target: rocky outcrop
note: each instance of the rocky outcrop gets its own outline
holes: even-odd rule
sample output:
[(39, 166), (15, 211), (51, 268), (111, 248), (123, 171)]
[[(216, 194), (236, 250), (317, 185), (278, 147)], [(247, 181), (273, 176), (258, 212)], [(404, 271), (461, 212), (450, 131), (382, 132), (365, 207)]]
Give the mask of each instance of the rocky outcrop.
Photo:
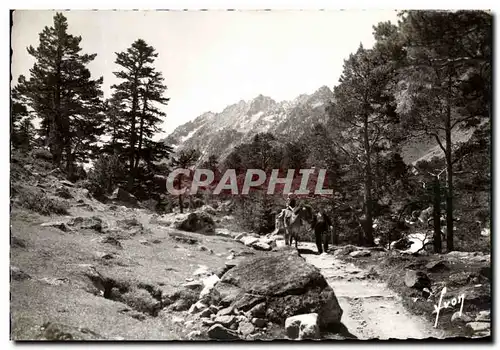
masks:
[[(219, 282), (215, 286), (210, 294), (210, 302), (215, 305), (228, 306), (244, 311), (254, 310), (256, 306), (262, 311), (260, 315), (275, 323), (284, 324), (286, 318), (304, 313), (317, 313), (319, 326), (339, 323), (343, 312), (339, 305), (334, 292), (316, 267), (306, 263), (303, 259), (293, 254), (281, 253), (271, 253), (264, 257), (252, 258), (245, 260), (224, 274)], [(264, 309), (266, 314), (262, 315)]]
[(215, 234), (215, 223), (213, 219), (210, 215), (205, 212), (201, 211), (197, 211), (189, 214), (175, 223), (174, 225), (176, 229), (182, 230), (190, 232), (195, 232), (204, 234), (211, 235)]

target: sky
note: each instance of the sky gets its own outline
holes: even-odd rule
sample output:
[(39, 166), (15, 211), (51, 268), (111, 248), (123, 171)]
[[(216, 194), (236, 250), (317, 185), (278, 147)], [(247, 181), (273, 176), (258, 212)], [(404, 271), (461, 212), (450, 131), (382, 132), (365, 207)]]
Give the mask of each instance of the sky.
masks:
[[(335, 10), (319, 11), (315, 10), (231, 11), (94, 11), (62, 11), (68, 19), (69, 33), (82, 36), (81, 46), (84, 53), (97, 53), (97, 58), (88, 66), (94, 78), (104, 76), (103, 90), (106, 98), (112, 93), (110, 86), (118, 82), (113, 73), (119, 68), (115, 63), (116, 52), (125, 51), (136, 40), (141, 38), (154, 47), (159, 55), (154, 64), (157, 70), (163, 73), (167, 87), (166, 97), (170, 98), (168, 105), (163, 108), (167, 115), (162, 126), (164, 133), (155, 138), (165, 137), (178, 126), (208, 111), (220, 112), (228, 105), (244, 100), (250, 100), (261, 94), (271, 97), (277, 101), (291, 100), (303, 93), (311, 93), (324, 85), (333, 88), (338, 82), (342, 69), (343, 61), (362, 44), (367, 48), (373, 45), (373, 26), (382, 21), (397, 22), (397, 13), (393, 10)], [(14, 12), (11, 42), (13, 52), (11, 70), (15, 82), (20, 74), (28, 75), (34, 61), (25, 49), (30, 45), (38, 46), (38, 35), (44, 27), (53, 25), (54, 11), (36, 10), (19, 10)]]

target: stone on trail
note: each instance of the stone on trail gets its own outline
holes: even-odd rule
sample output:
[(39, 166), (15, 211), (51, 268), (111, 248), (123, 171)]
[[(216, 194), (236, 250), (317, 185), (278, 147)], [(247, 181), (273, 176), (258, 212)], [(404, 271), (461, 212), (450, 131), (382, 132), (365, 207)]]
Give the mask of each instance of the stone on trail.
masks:
[(250, 247), (251, 246), (257, 242), (259, 241), (259, 239), (255, 237), (251, 236), (245, 236), (239, 240), (245, 245)]
[(370, 251), (366, 250), (361, 250), (357, 251), (354, 251), (350, 253), (349, 252), (349, 256), (354, 257), (366, 257), (371, 255)]
[(238, 340), (239, 338), (237, 333), (219, 324), (214, 324), (208, 331), (208, 335), (211, 339), (224, 340)]
[(424, 273), (420, 271), (411, 270), (407, 270), (406, 272), (405, 279), (405, 283), (407, 287), (414, 288), (422, 290), (424, 288), (431, 288), (431, 282), (428, 276)]
[(20, 281), (23, 280), (31, 279), (31, 276), (23, 271), (19, 268), (15, 266), (11, 266), (10, 269), (10, 275), (12, 280)]
[(94, 230), (98, 232), (102, 232), (103, 228), (103, 220), (100, 218), (96, 216), (91, 216), (93, 217), (75, 217), (70, 220), (67, 224), (67, 225), (72, 227), (76, 227), (80, 229), (89, 229)]
[(301, 313), (317, 313), (319, 325), (324, 326), (339, 323), (343, 312), (339, 305), (334, 292), (318, 269), (301, 258), (297, 256), (285, 253), (269, 253), (263, 257), (254, 257), (246, 259), (224, 274), (213, 290), (211, 304), (227, 306), (231, 305), (243, 311), (247, 311), (262, 303), (266, 305), (258, 308), (265, 308), (265, 314), (257, 313), (251, 316), (265, 318), (281, 325), (286, 318)]
[(305, 314), (293, 316), (286, 319), (285, 324), (285, 328), (287, 336), (291, 339), (303, 340), (304, 339), (317, 339), (320, 337), (318, 321), (318, 313), (311, 313), (309, 314)]
[(201, 290), (204, 286), (204, 285), (202, 281), (190, 281), (192, 282), (188, 282), (182, 285), (185, 289), (186, 288), (193, 290)]
[(268, 244), (267, 243), (260, 241), (258, 241), (253, 244), (252, 245), (253, 248), (257, 250), (264, 251), (269, 251), (273, 248)]

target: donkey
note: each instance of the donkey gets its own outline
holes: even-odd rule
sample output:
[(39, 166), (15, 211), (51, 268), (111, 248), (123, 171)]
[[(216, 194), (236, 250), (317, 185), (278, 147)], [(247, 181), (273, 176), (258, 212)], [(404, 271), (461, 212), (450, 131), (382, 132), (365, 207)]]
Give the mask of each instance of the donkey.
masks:
[(298, 205), (293, 211), (289, 210), (286, 210), (284, 216), (285, 242), (286, 245), (292, 245), (293, 238), (295, 241), (295, 248), (299, 249), (298, 248), (298, 244), (299, 234), (302, 228), (306, 223), (310, 225), (313, 218), (313, 212), (312, 208), (308, 205)]

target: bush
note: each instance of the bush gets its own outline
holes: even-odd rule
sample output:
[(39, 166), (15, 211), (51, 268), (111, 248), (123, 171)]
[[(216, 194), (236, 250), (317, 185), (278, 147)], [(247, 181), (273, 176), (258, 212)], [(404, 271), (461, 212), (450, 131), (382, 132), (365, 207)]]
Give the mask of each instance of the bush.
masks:
[(98, 198), (110, 193), (111, 193), (116, 186), (124, 177), (125, 170), (123, 164), (117, 155), (101, 155), (96, 161), (93, 168), (88, 175), (88, 182), (85, 182), (85, 188), (94, 196)]
[(48, 197), (40, 191), (29, 191), (24, 189), (19, 191), (18, 201), (19, 205), (29, 210), (35, 211), (40, 214), (48, 216), (52, 214), (63, 215), (68, 215), (68, 205), (64, 202)]
[(47, 161), (52, 161), (53, 158), (51, 153), (49, 150), (42, 148), (36, 148), (38, 149), (34, 149), (31, 153), (32, 157), (36, 159), (41, 159)]

